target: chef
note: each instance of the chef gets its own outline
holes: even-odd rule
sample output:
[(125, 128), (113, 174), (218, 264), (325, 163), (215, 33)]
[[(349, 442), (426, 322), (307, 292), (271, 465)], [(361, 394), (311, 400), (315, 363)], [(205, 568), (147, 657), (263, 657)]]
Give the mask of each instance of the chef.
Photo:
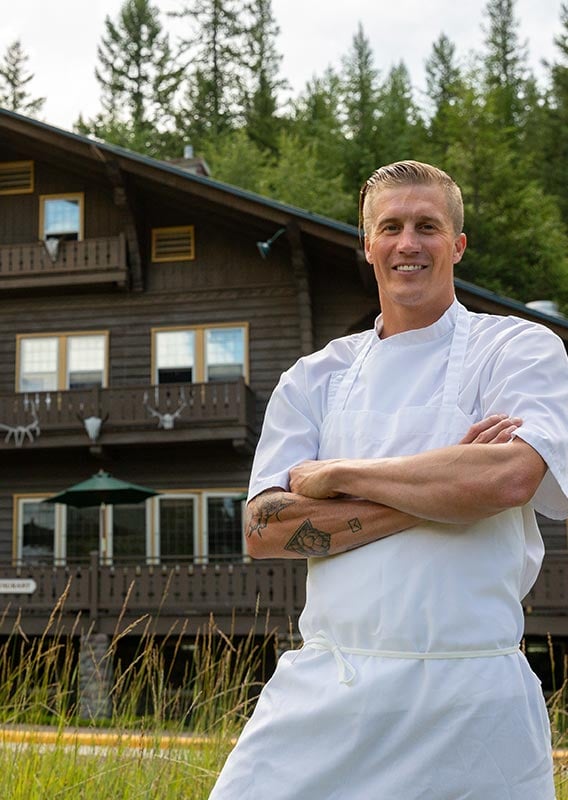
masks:
[(522, 599), (534, 584), (544, 555), (534, 510), (553, 518), (568, 517), (568, 364), (562, 342), (547, 328), (521, 319), (470, 313), (454, 298), (453, 269), (466, 250), (461, 192), (449, 175), (427, 164), (406, 160), (377, 169), (362, 188), (360, 205), (367, 257), (378, 282), (381, 313), (372, 330), (335, 340), (319, 352), (301, 359), (283, 375), (269, 403), (252, 473), (247, 516), (250, 555), (258, 558), (308, 558), (307, 602), (300, 620), (303, 648), (283, 654), (210, 797), (215, 800), (554, 800), (549, 726), (541, 687), (519, 646), (523, 633)]

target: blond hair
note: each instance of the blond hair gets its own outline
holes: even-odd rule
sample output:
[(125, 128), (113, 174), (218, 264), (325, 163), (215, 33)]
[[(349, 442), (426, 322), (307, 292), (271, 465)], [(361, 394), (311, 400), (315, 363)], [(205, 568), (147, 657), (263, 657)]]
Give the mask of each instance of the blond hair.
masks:
[(456, 236), (462, 232), (464, 220), (463, 200), (460, 188), (448, 174), (434, 166), (413, 160), (406, 160), (383, 166), (374, 171), (361, 188), (359, 202), (359, 225), (368, 238), (372, 228), (372, 200), (381, 190), (400, 186), (417, 185), (441, 186), (446, 196), (448, 210)]

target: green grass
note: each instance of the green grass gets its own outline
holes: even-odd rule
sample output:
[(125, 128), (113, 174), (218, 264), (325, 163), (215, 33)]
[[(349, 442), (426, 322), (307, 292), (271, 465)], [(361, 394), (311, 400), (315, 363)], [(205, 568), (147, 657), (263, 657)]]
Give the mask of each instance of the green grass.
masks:
[[(77, 657), (68, 640), (53, 632), (29, 643), (18, 631), (0, 649), (0, 727), (15, 732), (48, 724), (57, 735), (55, 743), (11, 741), (0, 745), (0, 794), (3, 800), (39, 800), (65, 798), (76, 800), (175, 800), (206, 800), (236, 737), (248, 717), (260, 688), (258, 678), (267, 654), (266, 647), (276, 645), (273, 638), (266, 636), (266, 645), (258, 646), (252, 634), (242, 641), (221, 633), (212, 620), (206, 633), (198, 638), (193, 655), (193, 662), (177, 688), (173, 688), (167, 665), (187, 640), (183, 633), (158, 641), (151, 635), (149, 623), (135, 655), (123, 664), (118, 657), (122, 635), (114, 636), (102, 660), (113, 664), (113, 680), (109, 695), (110, 719), (79, 720)], [(129, 745), (124, 736), (115, 746), (93, 747), (71, 741), (68, 734), (70, 728), (84, 733), (109, 728), (118, 733), (141, 732), (149, 744), (143, 748)], [(556, 690), (549, 704), (555, 746), (568, 747), (568, 681)], [(568, 800), (568, 759), (557, 770), (557, 800)], [(160, 748), (164, 736), (183, 737), (184, 746)], [(201, 738), (187, 747), (189, 737)], [(166, 644), (170, 658), (164, 657)], [(52, 628), (57, 629), (55, 613)]]

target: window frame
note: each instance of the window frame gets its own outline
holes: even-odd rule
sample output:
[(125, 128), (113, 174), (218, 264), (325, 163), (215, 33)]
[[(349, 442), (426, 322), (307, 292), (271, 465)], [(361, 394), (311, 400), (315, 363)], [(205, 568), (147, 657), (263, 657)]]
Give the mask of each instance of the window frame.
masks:
[(243, 330), (243, 347), (244, 353), (243, 376), (245, 383), (249, 384), (250, 363), (249, 352), (249, 321), (233, 321), (235, 322), (211, 323), (192, 325), (156, 327), (151, 327), (151, 385), (159, 386), (158, 376), (157, 347), (157, 334), (162, 333), (181, 331), (193, 332), (195, 337), (194, 364), (194, 376), (191, 383), (208, 383), (207, 376), (206, 331), (230, 328), (235, 328)]
[(16, 393), (28, 393), (36, 390), (20, 389), (21, 381), (22, 356), (21, 349), (22, 341), (30, 339), (57, 339), (57, 388), (49, 391), (89, 391), (84, 389), (75, 390), (69, 388), (68, 383), (69, 374), (68, 367), (68, 348), (67, 343), (69, 339), (90, 336), (100, 336), (104, 338), (104, 354), (103, 377), (101, 388), (107, 388), (109, 381), (109, 366), (110, 334), (109, 330), (95, 330), (93, 331), (71, 331), (20, 333), (16, 333), (16, 355), (15, 388)]
[[(51, 200), (79, 200), (79, 230), (77, 233), (77, 241), (82, 241), (84, 238), (84, 196), (84, 192), (70, 192), (66, 193), (43, 194), (39, 195), (39, 231), (38, 240), (44, 241), (51, 236), (45, 234), (44, 228), (45, 224), (45, 202)], [(56, 235), (50, 238), (58, 238)]]

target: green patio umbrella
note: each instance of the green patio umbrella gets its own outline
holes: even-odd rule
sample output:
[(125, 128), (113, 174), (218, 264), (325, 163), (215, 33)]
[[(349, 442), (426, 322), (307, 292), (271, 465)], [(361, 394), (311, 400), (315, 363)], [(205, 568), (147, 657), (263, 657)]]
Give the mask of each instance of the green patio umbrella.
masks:
[(113, 504), (133, 504), (142, 502), (151, 497), (160, 494), (157, 491), (112, 477), (109, 473), (101, 470), (89, 479), (72, 486), (60, 493), (48, 498), (43, 502), (54, 504), (62, 504), (80, 508), (100, 506), (99, 521), (99, 528), (101, 555), (101, 560), (105, 563), (107, 556), (106, 505)]

